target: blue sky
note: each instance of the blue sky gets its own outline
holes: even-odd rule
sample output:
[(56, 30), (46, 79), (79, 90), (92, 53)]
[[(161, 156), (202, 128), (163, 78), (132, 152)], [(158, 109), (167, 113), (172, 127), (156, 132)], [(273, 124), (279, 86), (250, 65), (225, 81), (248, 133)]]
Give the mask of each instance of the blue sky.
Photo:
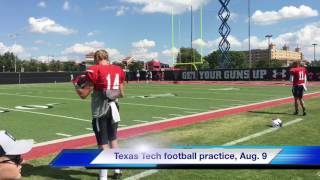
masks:
[[(216, 49), (220, 38), (218, 31), (221, 22), (217, 17), (217, 12), (221, 6), (217, 0), (110, 0), (106, 1), (96, 0), (0, 0), (0, 18), (1, 22), (0, 35), (0, 54), (10, 50), (16, 53), (22, 58), (36, 58), (43, 60), (54, 58), (64, 60), (84, 60), (84, 55), (88, 52), (103, 48), (108, 50), (112, 60), (119, 60), (126, 56), (133, 56), (138, 59), (149, 60), (153, 58), (172, 64), (172, 54), (175, 54), (180, 46), (190, 47), (190, 12), (187, 8), (192, 4), (194, 17), (193, 44), (199, 51), (202, 46), (203, 56)], [(266, 48), (267, 42), (264, 35), (273, 34), (271, 41), (280, 48), (286, 43), (292, 50), (297, 46), (301, 47), (306, 59), (313, 59), (313, 50), (312, 43), (320, 44), (320, 0), (251, 0), (251, 48)], [(248, 50), (248, 21), (247, 0), (231, 0), (229, 7), (232, 14), (228, 24), (232, 27), (229, 39), (232, 50)], [(172, 9), (174, 14), (175, 48), (171, 47), (171, 15)], [(200, 7), (201, 1), (203, 6), (203, 40), (200, 39)], [(317, 55), (319, 60), (320, 55), (318, 46)]]

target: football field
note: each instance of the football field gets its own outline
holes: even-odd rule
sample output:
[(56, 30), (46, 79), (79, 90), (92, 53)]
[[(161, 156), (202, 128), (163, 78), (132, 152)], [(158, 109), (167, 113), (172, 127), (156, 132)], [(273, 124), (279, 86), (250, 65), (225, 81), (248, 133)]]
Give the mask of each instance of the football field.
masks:
[[(157, 147), (171, 147), (175, 145), (222, 145), (228, 143), (234, 143), (234, 141), (268, 129), (272, 117), (279, 117), (286, 123), (295, 122), (280, 130), (255, 138), (249, 138), (245, 141), (240, 141), (235, 144), (242, 145), (319, 145), (319, 123), (317, 119), (320, 115), (318, 111), (320, 107), (320, 99), (316, 97), (306, 102), (308, 116), (292, 116), (293, 108), (292, 103), (270, 108), (242, 113), (237, 115), (227, 116), (210, 121), (188, 126), (171, 129), (158, 133), (148, 134), (132, 139), (127, 139), (120, 142), (123, 147), (129, 147), (133, 144), (138, 144), (142, 142), (152, 142), (151, 145)], [(130, 84), (125, 86), (126, 97), (120, 100), (120, 107), (121, 117), (120, 128), (141, 124), (169, 119), (238, 106), (247, 105), (291, 96), (291, 88), (283, 85), (273, 86), (250, 86), (191, 84), (142, 84)], [(59, 83), (55, 84), (0, 85), (0, 127), (7, 130), (18, 138), (32, 138), (38, 143), (92, 133), (90, 113), (90, 98), (82, 100), (75, 93), (73, 87), (70, 83)], [(302, 170), (296, 171), (290, 170), (195, 170), (162, 170), (158, 171), (128, 170), (123, 173), (125, 177), (152, 179), (188, 179), (266, 179), (276, 177), (295, 180), (294, 175), (306, 180), (309, 175), (313, 179), (320, 178), (318, 170)], [(92, 170), (76, 169), (53, 169), (47, 165), (53, 156), (32, 160), (26, 167), (27, 171), (23, 175), (31, 179), (96, 179), (96, 172)], [(309, 87), (308, 93), (320, 92), (320, 87)], [(282, 176), (279, 172), (285, 172)]]

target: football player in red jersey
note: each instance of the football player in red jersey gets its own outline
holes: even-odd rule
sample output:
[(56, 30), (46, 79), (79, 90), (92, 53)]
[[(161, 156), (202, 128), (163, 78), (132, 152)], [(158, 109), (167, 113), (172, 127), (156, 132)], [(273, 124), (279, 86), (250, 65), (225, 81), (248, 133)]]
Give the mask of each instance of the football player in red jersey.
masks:
[[(93, 128), (99, 148), (103, 149), (114, 148), (118, 148), (117, 135), (118, 122), (120, 121), (119, 108), (117, 101), (119, 98), (124, 96), (124, 91), (123, 84), (125, 77), (124, 71), (118, 66), (110, 64), (107, 51), (103, 50), (99, 50), (94, 53), (94, 58), (96, 65), (89, 67), (86, 71), (86, 81), (85, 85), (81, 86), (76, 86), (76, 91), (80, 97), (84, 99), (92, 92), (91, 106), (93, 119), (92, 124)], [(107, 179), (107, 170), (100, 170), (100, 180), (104, 180)], [(119, 169), (116, 169), (112, 179), (118, 179), (121, 177), (121, 173)]]
[(293, 84), (292, 89), (292, 93), (294, 97), (295, 112), (294, 113), (296, 116), (298, 113), (298, 99), (303, 111), (303, 115), (306, 115), (306, 109), (304, 105), (303, 96), (303, 92), (307, 90), (306, 86), (307, 78), (307, 71), (305, 67), (299, 65), (301, 64), (297, 61), (295, 62), (294, 62), (292, 66), (293, 66), (290, 70), (290, 80), (291, 80)]

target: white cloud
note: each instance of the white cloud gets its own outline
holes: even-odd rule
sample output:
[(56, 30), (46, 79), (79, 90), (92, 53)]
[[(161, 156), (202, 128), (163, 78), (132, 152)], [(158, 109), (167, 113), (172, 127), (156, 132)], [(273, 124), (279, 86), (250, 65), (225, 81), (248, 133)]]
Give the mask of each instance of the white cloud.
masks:
[(125, 12), (129, 10), (129, 7), (124, 6), (120, 6), (116, 13), (116, 16), (121, 16), (125, 14)]
[(132, 45), (134, 48), (146, 48), (146, 49), (154, 47), (156, 45), (155, 41), (150, 40), (146, 39), (141, 40), (136, 42), (133, 42)]
[(100, 49), (105, 49), (109, 54), (110, 59), (113, 60), (118, 60), (124, 56), (116, 49), (112, 48), (106, 48), (104, 42), (96, 41), (90, 41), (92, 42), (78, 43), (77, 43), (65, 49), (62, 53), (62, 54), (71, 56), (73, 55), (78, 57), (82, 59), (84, 59), (84, 55), (88, 53), (93, 52)]
[(116, 6), (111, 6), (107, 5), (100, 8), (101, 11), (116, 10), (118, 7)]
[(46, 8), (46, 3), (44, 1), (41, 1), (36, 5), (41, 8)]
[(36, 44), (40, 45), (45, 44), (45, 41), (43, 40), (36, 40), (35, 39), (34, 44)]
[[(200, 5), (201, 1), (197, 0), (148, 0), (124, 0), (124, 2), (130, 3), (135, 5), (142, 6), (142, 8), (140, 8), (140, 12), (145, 13), (160, 13), (171, 14), (173, 9), (173, 14), (181, 14), (188, 10), (192, 4), (193, 11), (199, 9), (201, 4)], [(203, 5), (207, 4), (210, 0), (204, 0), (202, 1)]]
[(96, 35), (97, 31), (92, 31), (88, 33), (87, 36), (90, 36), (88, 37)]
[[(229, 35), (227, 39), (231, 45), (231, 50), (238, 50), (242, 48), (243, 44), (243, 43), (234, 36), (233, 35)], [(215, 50), (218, 49), (218, 46), (221, 40), (220, 36), (219, 38), (216, 39), (212, 41), (208, 41), (207, 43), (207, 47), (208, 47)]]
[(7, 52), (11, 52), (15, 54), (20, 58), (25, 58), (29, 56), (30, 56), (30, 54), (26, 48), (19, 44), (14, 44), (10, 46), (5, 45), (4, 43), (0, 42), (0, 54), (3, 54)]
[(115, 15), (117, 16), (121, 16), (125, 14), (129, 9), (130, 11), (130, 7), (126, 6), (113, 6), (107, 5), (99, 9), (102, 11), (116, 11)]
[(76, 32), (72, 29), (69, 29), (58, 24), (54, 21), (46, 17), (38, 18), (30, 17), (29, 20), (30, 30), (31, 32), (44, 34), (52, 32), (53, 33), (58, 33), (66, 35), (68, 35)]
[(192, 41), (192, 45), (198, 47), (204, 47), (208, 46), (208, 43), (206, 42), (202, 39), (198, 38), (198, 39)]
[(146, 39), (145, 39), (135, 42), (132, 43), (133, 51), (132, 49), (131, 56), (138, 60), (142, 60), (147, 61), (151, 59), (155, 59), (158, 58), (158, 53), (156, 52), (149, 52), (149, 49), (153, 47), (155, 47), (156, 43), (155, 41)]
[(21, 45), (17, 44), (14, 44), (10, 46), (7, 46), (1, 42), (0, 43), (0, 54), (2, 54), (6, 52), (12, 52), (12, 53), (20, 55), (26, 53), (26, 52), (25, 48)]
[(70, 10), (70, 6), (68, 1), (65, 1), (63, 5), (63, 10), (67, 11)]
[(53, 60), (58, 60), (63, 62), (68, 61), (74, 60), (73, 58), (66, 56), (58, 56), (46, 55), (42, 55), (37, 57), (32, 57), (32, 58), (40, 61), (44, 63), (45, 63), (49, 62)]
[[(271, 42), (276, 45), (276, 49), (282, 49), (283, 45), (287, 44), (292, 52), (298, 46), (300, 47), (303, 53), (305, 58), (311, 60), (313, 59), (313, 43), (320, 44), (320, 21), (318, 22), (307, 25), (300, 29), (296, 31), (284, 33), (271, 38)], [(242, 40), (238, 40), (235, 36), (229, 36), (228, 39), (231, 44), (231, 50), (248, 50), (248, 38)], [(266, 49), (268, 46), (268, 40), (264, 37), (251, 36), (251, 49)], [(221, 37), (216, 39), (208, 42), (208, 47), (214, 49), (212, 50), (217, 50)]]
[(179, 51), (179, 49), (175, 47), (170, 48), (172, 49), (167, 49), (163, 51), (162, 52), (163, 55), (168, 56), (175, 56), (176, 57), (178, 55)]
[(92, 41), (90, 42), (86, 42), (82, 44), (81, 43), (77, 43), (73, 45), (70, 47), (66, 48), (63, 52), (63, 54), (81, 54), (83, 55), (88, 53), (93, 52), (99, 49), (104, 49), (105, 44), (102, 42), (96, 41)]
[[(239, 17), (240, 16), (236, 13), (232, 12), (230, 14), (229, 20), (235, 22), (236, 22), (236, 21)], [(222, 14), (223, 17), (227, 16), (226, 15), (226, 12)], [(217, 19), (220, 21), (219, 15), (218, 17), (217, 15)]]
[(318, 16), (318, 11), (308, 6), (302, 5), (300, 7), (290, 6), (285, 6), (279, 10), (277, 11), (267, 11), (263, 12), (260, 10), (255, 11), (253, 15), (252, 14), (252, 19), (253, 23), (260, 25), (267, 25), (276, 23), (283, 20), (294, 19), (299, 19), (303, 18), (310, 17)]

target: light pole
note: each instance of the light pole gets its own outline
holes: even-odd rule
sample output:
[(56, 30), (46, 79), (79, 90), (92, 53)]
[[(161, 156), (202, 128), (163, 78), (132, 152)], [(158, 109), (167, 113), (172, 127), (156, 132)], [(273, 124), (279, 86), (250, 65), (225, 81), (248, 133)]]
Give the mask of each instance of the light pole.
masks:
[(270, 38), (273, 36), (270, 34), (269, 34), (264, 37), (268, 39), (268, 48), (270, 44)]
[(3, 64), (2, 69), (3, 67), (3, 72), (5, 72), (5, 66)]
[(252, 67), (252, 63), (251, 48), (251, 16), (250, 18), (251, 14), (251, 7), (250, 0), (248, 0), (248, 43), (249, 59), (249, 66), (250, 70)]
[(316, 46), (319, 45), (315, 43), (311, 44), (314, 46), (314, 62), (316, 59), (315, 54), (316, 50)]
[[(17, 33), (13, 34), (10, 34), (9, 37), (13, 39), (14, 39), (14, 48), (16, 45), (16, 39), (18, 35), (19, 37), (19, 34)], [(15, 54), (14, 59), (14, 72), (17, 72), (16, 55)]]

